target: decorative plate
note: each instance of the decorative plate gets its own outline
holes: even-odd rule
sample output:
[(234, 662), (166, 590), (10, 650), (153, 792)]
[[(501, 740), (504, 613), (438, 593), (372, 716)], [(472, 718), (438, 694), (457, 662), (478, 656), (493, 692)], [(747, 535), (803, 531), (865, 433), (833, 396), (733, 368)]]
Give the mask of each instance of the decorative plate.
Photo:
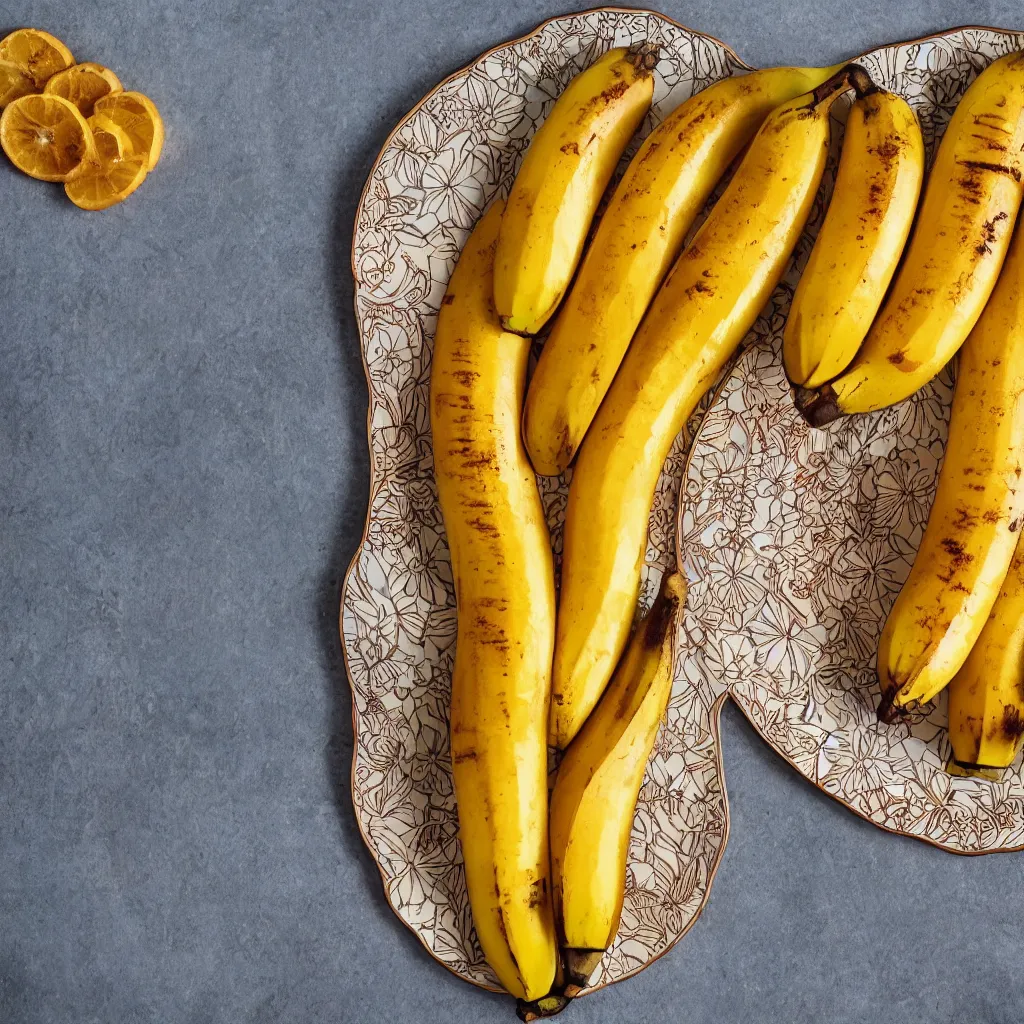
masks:
[[(639, 137), (694, 91), (748, 68), (724, 45), (651, 12), (607, 8), (550, 20), (522, 39), (497, 47), (437, 86), (392, 132), (370, 174), (358, 208), (353, 245), (356, 314), (369, 387), (370, 501), (365, 534), (345, 580), (340, 623), (353, 696), (353, 800), (359, 828), (381, 872), (388, 902), (434, 957), (459, 976), (485, 988), (499, 989), (477, 946), (466, 895), (448, 757), (448, 704), (456, 615), (449, 560), (434, 484), (428, 413), (430, 354), (437, 307), (468, 231), (494, 194), (506, 190), (532, 134), (570, 78), (607, 49), (648, 39), (662, 44), (654, 104)], [(704, 904), (728, 834), (728, 819), (718, 739), (718, 714), (728, 689), (779, 753), (860, 813), (859, 794), (884, 792), (887, 778), (900, 779), (910, 804), (890, 803), (880, 824), (944, 842), (917, 822), (939, 775), (934, 769), (912, 794), (913, 744), (938, 750), (941, 723), (919, 726), (884, 749), (899, 752), (903, 768), (862, 738), (856, 702), (870, 699), (863, 650), (893, 594), (867, 582), (834, 604), (823, 585), (817, 605), (797, 594), (805, 565), (775, 543), (821, 547), (813, 498), (823, 496), (803, 481), (835, 477), (834, 524), (835, 574), (899, 584), (920, 533), (908, 532), (898, 555), (878, 570), (858, 524), (869, 519), (871, 490), (858, 491), (868, 455), (877, 458), (870, 420), (844, 428), (857, 438), (845, 447), (827, 433), (802, 441), (774, 351), (792, 286), (781, 286), (702, 433), (689, 465), (680, 537), (694, 584), (669, 712), (647, 771), (633, 834), (620, 935), (595, 980), (594, 989), (631, 975), (668, 950), (692, 925)], [(986, 30), (965, 30), (946, 37), (878, 50), (864, 58), (881, 82), (904, 93), (915, 104), (930, 140), (977, 69), (1018, 44), (1018, 37)], [(893, 418), (888, 450), (908, 451), (907, 494), (893, 523), (925, 516), (943, 436), (946, 382)], [(692, 437), (712, 399), (709, 395), (677, 441), (659, 483), (646, 559), (651, 585), (676, 558), (677, 497)], [(542, 492), (557, 553), (568, 481), (541, 480)], [(1020, 821), (1024, 815), (989, 797), (992, 813)], [(821, 203), (796, 258), (805, 259), (820, 216)], [(880, 466), (869, 487), (892, 489)], [(857, 493), (857, 519), (841, 498)], [(898, 528), (887, 534), (870, 542), (894, 544)], [(833, 765), (832, 774), (817, 767), (820, 755)], [(852, 624), (843, 608), (859, 601)], [(799, 483), (799, 500), (784, 492)]]
[[(878, 723), (875, 653), (884, 621), (910, 569), (928, 517), (946, 439), (953, 378), (949, 368), (927, 388), (895, 407), (813, 431), (796, 413), (781, 364), (782, 329), (796, 282), (821, 216), (810, 224), (789, 274), (754, 333), (755, 343), (742, 355), (705, 420), (691, 451), (679, 521), (679, 544), (692, 584), (684, 626), (694, 674), (727, 690), (765, 740), (808, 779), (873, 824), (961, 853), (980, 853), (1024, 847), (1024, 773), (1019, 760), (999, 783), (949, 776), (944, 769), (950, 755), (945, 695), (906, 724)], [(886, 48), (859, 58), (878, 83), (903, 95), (918, 113), (930, 155), (964, 90), (982, 68), (1001, 55), (1024, 47), (1024, 34), (964, 28), (939, 37)]]

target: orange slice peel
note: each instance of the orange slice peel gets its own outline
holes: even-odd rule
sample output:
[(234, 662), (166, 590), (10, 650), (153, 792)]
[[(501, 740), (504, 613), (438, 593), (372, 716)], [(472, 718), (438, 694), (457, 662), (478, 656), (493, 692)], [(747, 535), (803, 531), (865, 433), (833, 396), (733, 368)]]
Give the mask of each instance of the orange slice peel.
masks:
[(97, 158), (100, 162), (107, 161), (122, 160), (132, 155), (135, 151), (130, 138), (122, 127), (106, 115), (101, 113), (92, 115), (88, 120), (89, 126), (93, 132), (97, 153)]
[(161, 155), (164, 138), (164, 125), (155, 104), (142, 93), (132, 91), (109, 94), (96, 102), (95, 113), (107, 116), (126, 131), (136, 152), (146, 154), (150, 171), (156, 165)]
[(37, 92), (34, 80), (22, 67), (10, 61), (0, 60), (0, 110), (15, 99)]
[(39, 180), (67, 182), (82, 172), (95, 153), (93, 134), (85, 119), (75, 105), (60, 97), (34, 94), (21, 97), (8, 104), (0, 118), (0, 145), (14, 165), (24, 173)]
[(0, 41), (0, 60), (15, 64), (31, 77), (36, 91), (41, 90), (52, 76), (74, 64), (74, 58), (66, 45), (54, 36), (42, 30), (27, 28), (13, 32)]
[(122, 86), (115, 73), (97, 63), (81, 63), (73, 66), (57, 73), (48, 80), (44, 88), (44, 94), (60, 96), (75, 104), (86, 119), (93, 114), (96, 102), (109, 94), (122, 92)]
[(128, 133), (111, 118), (101, 112), (90, 118), (88, 124), (95, 141), (95, 154), (81, 174), (66, 183), (65, 191), (69, 199), (81, 209), (93, 211), (106, 209), (121, 202), (134, 192), (145, 178), (148, 170), (147, 153), (135, 151)]

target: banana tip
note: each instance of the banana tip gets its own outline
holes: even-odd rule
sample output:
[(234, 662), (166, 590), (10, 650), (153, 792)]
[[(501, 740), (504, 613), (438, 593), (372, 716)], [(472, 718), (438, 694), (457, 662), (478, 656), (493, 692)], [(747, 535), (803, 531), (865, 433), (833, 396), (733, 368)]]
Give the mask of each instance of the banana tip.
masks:
[(956, 777), (964, 777), (979, 778), (991, 781), (1000, 781), (1004, 772), (1004, 768), (985, 765), (969, 762), (962, 762), (951, 758), (946, 766), (946, 772), (950, 775)]
[(808, 424), (813, 427), (818, 428), (823, 427), (840, 418), (843, 414), (839, 406), (837, 395), (829, 384), (817, 390), (811, 390), (801, 387), (796, 387), (794, 391), (794, 401), (797, 409)]
[(900, 720), (904, 713), (904, 709), (896, 705), (895, 701), (898, 691), (898, 687), (890, 687), (883, 692), (877, 711), (877, 716), (879, 721), (886, 724), (892, 724)]
[(575, 995), (586, 987), (591, 976), (597, 968), (606, 951), (605, 949), (576, 948), (563, 948), (563, 960), (567, 980), (566, 991), (573, 989)]
[(507, 316), (503, 315), (499, 318), (502, 327), (504, 331), (526, 338), (533, 338), (537, 331), (529, 329), (530, 325), (517, 321), (514, 316)]
[(629, 54), (637, 71), (651, 72), (656, 66), (660, 57), (661, 45), (650, 41), (645, 41), (629, 48)]
[(533, 1001), (518, 1000), (516, 1009), (517, 1017), (526, 1024), (533, 1021), (552, 1017), (562, 1012), (568, 1005), (572, 997), (561, 992), (553, 991), (547, 995)]

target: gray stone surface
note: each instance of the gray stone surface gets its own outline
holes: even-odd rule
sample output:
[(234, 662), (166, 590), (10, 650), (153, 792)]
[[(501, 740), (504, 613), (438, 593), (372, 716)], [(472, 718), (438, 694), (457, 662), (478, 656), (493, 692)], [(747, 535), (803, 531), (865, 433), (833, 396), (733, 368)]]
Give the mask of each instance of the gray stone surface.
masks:
[[(335, 626), (339, 580), (360, 536), (367, 492), (364, 388), (352, 315), (348, 255), (355, 200), (372, 160), (394, 122), (436, 81), (486, 48), (565, 8), (548, 0), (520, 0), (508, 11), (481, 0), (382, 0), (366, 5), (336, 0), (81, 0), (57, 3), (0, 0), (0, 34), (26, 23), (45, 26), (159, 101), (169, 128), (163, 165), (128, 204), (103, 216), (75, 211), (56, 187), (29, 182), (0, 163), (0, 1020), (6, 1024), (187, 1024), (511, 1021), (511, 1004), (463, 984), (434, 963), (385, 906), (376, 871), (354, 828), (348, 789), (350, 708)], [(733, 833), (707, 910), (685, 941), (641, 976), (578, 1004), (566, 1021), (622, 1022), (1014, 1022), (1024, 1010), (1024, 854), (962, 859), (874, 830), (802, 782), (730, 710), (723, 729)], [(751, 63), (826, 63), (871, 46), (969, 22), (1024, 27), (1024, 10), (1015, 2), (671, 1), (664, 12), (727, 41)]]

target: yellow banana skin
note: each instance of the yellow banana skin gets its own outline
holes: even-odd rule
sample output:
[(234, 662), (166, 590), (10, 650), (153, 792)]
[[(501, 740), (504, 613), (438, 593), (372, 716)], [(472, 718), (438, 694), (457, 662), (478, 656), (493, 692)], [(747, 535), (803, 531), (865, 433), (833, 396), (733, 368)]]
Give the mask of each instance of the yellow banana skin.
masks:
[(870, 412), (906, 399), (933, 378), (958, 350), (974, 326), (991, 293), (1003, 263), (1021, 201), (1021, 150), (1024, 138), (1024, 54), (1014, 53), (992, 63), (968, 88), (949, 123), (927, 183), (917, 223), (892, 290), (852, 364), (841, 376), (818, 391), (798, 398), (798, 404), (811, 425), (820, 426), (844, 414)]
[(647, 46), (612, 49), (570, 82), (531, 141), (511, 190), (503, 219), (495, 262), (494, 295), (501, 321), (508, 330), (527, 335), (537, 334), (554, 312), (572, 279), (597, 207), (625, 147), (650, 107), (654, 85), (651, 69), (656, 61), (657, 48)]
[(810, 93), (783, 104), (764, 123), (724, 193), (667, 278), (648, 311), (581, 448), (570, 487), (566, 517), (551, 710), (550, 742), (564, 750), (597, 702), (625, 645), (637, 600), (649, 518), (658, 476), (672, 443), (699, 400), (753, 324), (781, 276), (809, 212), (824, 169), (829, 132), (828, 111), (834, 97), (846, 87), (845, 71)]
[(549, 696), (555, 610), (552, 554), (536, 480), (520, 440), (519, 428), (530, 341), (502, 330), (493, 305), (491, 281), (502, 204), (497, 203), (483, 216), (468, 241), (452, 277), (438, 319), (431, 374), (431, 411), (436, 479), (451, 555), (457, 602), (458, 630), (451, 703), (451, 755), (465, 869), (474, 922), (487, 960), (509, 992), (520, 998), (538, 998), (549, 991), (555, 972), (556, 948), (548, 881), (546, 710)]
[(560, 474), (573, 460), (647, 307), (681, 249), (686, 234), (720, 178), (776, 105), (815, 88), (840, 69), (836, 68), (773, 68), (719, 81), (681, 104), (649, 135), (627, 169), (602, 216), (571, 289), (554, 322), (529, 386), (524, 413), (524, 438), (535, 469), (544, 475)]
[(849, 113), (832, 200), (793, 299), (785, 330), (783, 350), (786, 373), (792, 383), (807, 388), (817, 388), (840, 374), (852, 362), (882, 303), (910, 233), (923, 179), (925, 156), (924, 144), (917, 117), (903, 98), (880, 89), (857, 99)]
[(616, 935), (622, 908), (630, 834), (646, 766), (671, 694), (673, 675), (673, 645), (677, 615), (686, 593), (685, 581), (678, 573), (667, 574), (650, 612), (640, 622), (605, 693), (562, 759), (551, 799), (551, 851), (554, 906), (569, 986), (581, 989)]
[[(988, 618), (962, 666), (949, 685), (949, 731), (953, 752), (951, 770), (973, 774), (997, 773), (1014, 762), (1024, 731), (1024, 544), (1017, 540), (1010, 566)], [(998, 369), (1024, 361), (1024, 231), (1016, 231), (1003, 272), (976, 333), (991, 319), (993, 336), (1003, 333), (1005, 353), (993, 352), (989, 361), (1001, 359)], [(1024, 385), (1019, 373), (1015, 383), (1009, 381), (1007, 390)], [(965, 356), (974, 341), (972, 336), (964, 350)], [(1017, 480), (1015, 464), (1012, 477)]]
[(1011, 565), (989, 617), (967, 659), (949, 686), (949, 732), (953, 753), (951, 768), (955, 773), (996, 777), (1016, 759), (1024, 732), (1024, 545), (1018, 542)]
[(882, 695), (878, 715), (885, 722), (937, 695), (957, 674), (981, 633), (1006, 576), (1018, 537), (1022, 504), (1021, 474), (1024, 467), (1024, 232), (1018, 231), (995, 292), (961, 351), (946, 450), (929, 519), (910, 574), (887, 619), (878, 648), (878, 672)]

